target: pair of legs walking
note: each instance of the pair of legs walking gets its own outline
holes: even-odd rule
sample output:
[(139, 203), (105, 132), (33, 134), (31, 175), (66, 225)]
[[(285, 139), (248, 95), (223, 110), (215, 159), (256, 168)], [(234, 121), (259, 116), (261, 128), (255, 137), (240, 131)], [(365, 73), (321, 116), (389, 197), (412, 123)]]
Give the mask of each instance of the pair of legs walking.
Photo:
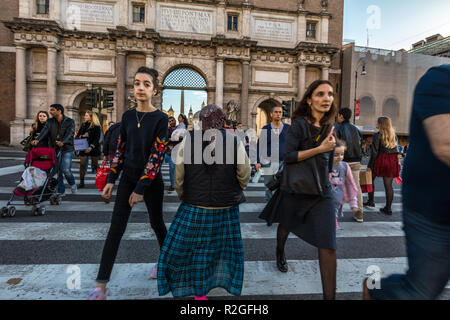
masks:
[[(332, 249), (323, 248), (319, 248), (318, 250), (320, 271), (321, 275), (323, 294), (323, 298), (326, 300), (334, 300), (336, 291), (336, 272), (337, 266), (336, 255), (336, 251)], [(285, 230), (279, 223), (277, 231), (277, 256), (281, 256), (282, 259), (285, 260), (284, 250), (286, 241), (289, 235), (289, 231)]]
[(58, 193), (61, 194), (65, 194), (64, 176), (71, 187), (73, 192), (75, 185), (75, 179), (71, 170), (72, 164), (73, 155), (73, 151), (69, 151), (71, 152), (66, 152), (62, 154), (61, 153), (60, 167), (58, 175)]
[(386, 278), (381, 279), (378, 289), (376, 288), (370, 290), (364, 289), (368, 293), (372, 299), (387, 300), (398, 300), (402, 299), (409, 300), (421, 300), (436, 299), (442, 293), (450, 279), (450, 225), (431, 220), (427, 217), (427, 213), (421, 214), (403, 207), (403, 221), (407, 251), (408, 263), (408, 271), (404, 274), (394, 274)]
[[(80, 156), (80, 183), (79, 187), (84, 187), (84, 180), (86, 173), (87, 164), (88, 156)], [(95, 170), (95, 172), (98, 168), (98, 157), (92, 157), (91, 155), (91, 160), (92, 166)]]
[[(107, 281), (109, 282), (110, 277), (122, 237), (125, 231), (131, 211), (129, 203), (129, 198), (135, 187), (142, 173), (140, 169), (135, 169), (125, 168), (122, 175), (117, 191), (117, 195), (113, 211), (111, 223), (103, 251), (97, 280), (97, 284), (105, 289)], [(144, 193), (144, 199), (150, 219), (150, 224), (156, 235), (160, 248), (163, 244), (167, 231), (166, 227), (163, 220), (162, 210), (164, 191), (164, 186), (161, 174), (159, 174), (153, 181), (151, 185)]]
[[(386, 198), (386, 204), (384, 209), (386, 209), (389, 213), (391, 210), (391, 208), (394, 197), (393, 182), (394, 178), (392, 177), (383, 177), (383, 181), (385, 190)], [(374, 192), (370, 192), (368, 195), (368, 201), (366, 204), (370, 206), (374, 206)], [(373, 175), (372, 180), (373, 187), (375, 182), (376, 176)]]

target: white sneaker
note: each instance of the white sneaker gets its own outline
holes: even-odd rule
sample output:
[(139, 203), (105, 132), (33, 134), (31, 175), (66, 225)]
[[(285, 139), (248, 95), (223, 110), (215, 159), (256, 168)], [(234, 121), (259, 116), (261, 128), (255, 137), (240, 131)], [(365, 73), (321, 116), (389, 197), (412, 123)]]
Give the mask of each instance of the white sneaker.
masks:
[(75, 184), (71, 186), (71, 190), (72, 194), (76, 194), (77, 192), (77, 185)]

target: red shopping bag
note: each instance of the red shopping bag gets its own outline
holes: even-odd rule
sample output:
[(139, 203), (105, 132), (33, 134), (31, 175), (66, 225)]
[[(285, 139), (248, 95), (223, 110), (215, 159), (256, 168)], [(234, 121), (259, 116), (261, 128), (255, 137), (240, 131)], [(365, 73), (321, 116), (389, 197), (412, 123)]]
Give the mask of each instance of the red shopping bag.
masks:
[(372, 183), (372, 176), (371, 171), (360, 171), (360, 184), (362, 193), (369, 193), (374, 191)]
[(402, 183), (402, 178), (401, 177), (397, 177), (396, 176), (395, 181), (397, 185), (401, 185)]
[(98, 190), (99, 191), (103, 191), (103, 190), (106, 185), (107, 181), (107, 177), (110, 171), (109, 161), (105, 160), (102, 163), (101, 167), (97, 169), (97, 171), (95, 181), (96, 186)]

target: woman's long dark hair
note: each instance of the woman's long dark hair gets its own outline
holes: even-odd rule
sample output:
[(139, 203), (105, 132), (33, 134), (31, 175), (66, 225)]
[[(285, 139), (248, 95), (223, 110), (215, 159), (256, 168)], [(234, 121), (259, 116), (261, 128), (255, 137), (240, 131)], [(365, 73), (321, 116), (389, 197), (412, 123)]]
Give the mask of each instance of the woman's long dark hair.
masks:
[[(312, 116), (311, 106), (308, 104), (307, 99), (312, 99), (313, 92), (322, 84), (327, 84), (333, 87), (330, 81), (324, 80), (316, 80), (309, 86), (304, 95), (301, 101), (296, 103), (296, 108), (292, 115), (292, 121), (299, 117), (303, 117), (312, 123), (315, 123), (316, 119)], [(320, 121), (320, 126), (326, 125), (330, 125), (335, 119), (337, 111), (334, 101), (333, 102), (330, 109), (324, 116)]]

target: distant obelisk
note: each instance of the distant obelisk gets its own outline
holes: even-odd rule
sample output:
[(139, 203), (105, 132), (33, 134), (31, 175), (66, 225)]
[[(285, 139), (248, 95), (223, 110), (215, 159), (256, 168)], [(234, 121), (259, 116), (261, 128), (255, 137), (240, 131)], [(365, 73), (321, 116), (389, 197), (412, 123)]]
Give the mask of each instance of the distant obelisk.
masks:
[(180, 109), (180, 113), (183, 114), (184, 114), (184, 89), (182, 89), (181, 92), (181, 96)]

